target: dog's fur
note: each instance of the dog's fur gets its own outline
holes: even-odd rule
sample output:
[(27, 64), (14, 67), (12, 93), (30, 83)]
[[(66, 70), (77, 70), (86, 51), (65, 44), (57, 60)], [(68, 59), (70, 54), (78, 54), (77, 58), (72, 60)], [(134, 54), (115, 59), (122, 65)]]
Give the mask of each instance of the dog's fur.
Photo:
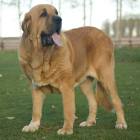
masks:
[[(98, 29), (93, 27), (83, 27), (75, 29), (65, 32), (58, 32), (60, 39), (64, 45), (61, 47), (55, 44), (44, 46), (41, 40), (41, 33), (44, 32), (47, 34), (52, 35), (56, 29), (55, 24), (53, 20), (54, 17), (60, 17), (57, 15), (57, 11), (52, 5), (37, 5), (30, 10), (29, 13), (26, 13), (24, 20), (22, 24), (23, 33), (20, 44), (18, 53), (21, 66), (22, 70), (29, 80), (29, 84), (31, 89), (33, 101), (33, 114), (32, 118), (31, 123), (23, 128), (23, 131), (34, 131), (39, 128), (42, 111), (42, 107), (44, 98), (44, 93), (62, 93), (63, 100), (64, 116), (64, 125), (62, 129), (58, 130), (58, 134), (73, 134), (73, 125), (75, 118), (75, 100), (74, 87), (78, 85), (86, 97), (89, 103), (89, 115), (87, 120), (79, 125), (82, 126), (93, 126), (96, 122), (97, 107), (100, 103), (106, 110), (113, 111), (113, 107), (115, 109), (117, 116), (116, 128), (120, 129), (127, 128), (127, 125), (124, 118), (124, 111), (123, 113), (121, 102), (118, 96), (114, 76), (114, 55), (113, 44), (111, 40), (105, 33)], [(97, 79), (96, 95), (94, 94), (93, 89), (93, 83), (94, 79)], [(47, 15), (40, 16), (45, 8), (46, 9)], [(108, 95), (109, 95), (112, 102), (108, 99)]]

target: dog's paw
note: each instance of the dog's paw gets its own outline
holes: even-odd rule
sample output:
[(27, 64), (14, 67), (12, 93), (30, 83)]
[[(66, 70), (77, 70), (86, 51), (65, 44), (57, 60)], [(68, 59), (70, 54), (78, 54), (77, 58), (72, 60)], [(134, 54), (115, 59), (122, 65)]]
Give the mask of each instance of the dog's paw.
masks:
[(69, 135), (73, 133), (73, 130), (70, 130), (62, 128), (63, 129), (59, 129), (57, 132), (58, 135), (62, 135), (65, 134)]
[(125, 123), (118, 123), (116, 122), (115, 128), (118, 129), (127, 129), (127, 124)]
[(40, 120), (39, 120), (35, 122), (30, 121), (32, 122), (27, 126), (26, 126), (21, 130), (24, 132), (33, 132), (39, 129), (40, 124)]
[(89, 126), (93, 126), (97, 123), (91, 122), (84, 121), (86, 122), (83, 122), (78, 126), (82, 127)]
[(39, 126), (33, 126), (27, 125), (29, 126), (25, 126), (22, 130), (22, 132), (34, 132), (39, 129)]

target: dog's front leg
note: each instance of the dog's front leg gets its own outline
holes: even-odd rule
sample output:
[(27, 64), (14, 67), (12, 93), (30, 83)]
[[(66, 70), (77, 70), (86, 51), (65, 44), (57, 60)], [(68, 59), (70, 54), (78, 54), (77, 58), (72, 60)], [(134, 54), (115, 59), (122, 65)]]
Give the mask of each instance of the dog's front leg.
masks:
[(64, 125), (62, 129), (59, 129), (57, 133), (60, 135), (61, 134), (72, 134), (73, 132), (73, 125), (75, 117), (74, 113), (75, 111), (75, 97), (74, 90), (73, 86), (70, 86), (65, 83), (66, 84), (62, 84), (61, 86), (61, 90), (60, 88), (62, 94), (63, 102), (64, 118)]
[(29, 125), (24, 127), (22, 130), (24, 132), (29, 132), (29, 131), (33, 132), (37, 130), (38, 130), (38, 129), (40, 125), (40, 121), (42, 114), (42, 109), (44, 97), (45, 96), (43, 92), (38, 88), (34, 87), (31, 82), (29, 82), (30, 84), (31, 89), (32, 93), (33, 105), (33, 112), (32, 119)]

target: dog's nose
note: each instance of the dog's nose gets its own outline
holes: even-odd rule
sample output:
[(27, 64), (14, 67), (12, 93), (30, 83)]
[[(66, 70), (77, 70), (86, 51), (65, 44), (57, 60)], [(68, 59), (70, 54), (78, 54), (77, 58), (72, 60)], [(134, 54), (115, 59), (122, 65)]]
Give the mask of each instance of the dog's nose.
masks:
[(55, 23), (60, 23), (62, 20), (62, 18), (58, 16), (56, 17), (53, 18), (53, 19)]

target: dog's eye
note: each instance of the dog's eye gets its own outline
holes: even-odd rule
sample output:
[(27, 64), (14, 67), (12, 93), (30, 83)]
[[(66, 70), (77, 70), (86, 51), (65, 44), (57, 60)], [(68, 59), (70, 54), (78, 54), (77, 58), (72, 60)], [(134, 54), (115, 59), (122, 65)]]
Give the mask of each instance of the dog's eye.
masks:
[(58, 15), (58, 12), (57, 9), (55, 13)]
[(47, 13), (45, 12), (43, 12), (40, 17), (46, 17)]

